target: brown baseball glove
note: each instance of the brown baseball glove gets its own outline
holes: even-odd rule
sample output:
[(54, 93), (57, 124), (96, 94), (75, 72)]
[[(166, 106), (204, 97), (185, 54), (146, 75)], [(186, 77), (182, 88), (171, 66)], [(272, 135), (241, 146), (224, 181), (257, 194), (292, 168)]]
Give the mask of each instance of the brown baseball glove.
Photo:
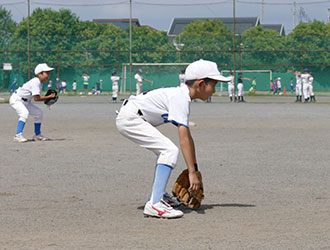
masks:
[(202, 179), (201, 172), (197, 170), (197, 176), (201, 183), (201, 187), (200, 188), (196, 193), (192, 194), (188, 191), (188, 190), (190, 186), (188, 169), (185, 169), (178, 177), (174, 185), (173, 190), (172, 192), (175, 197), (182, 202), (182, 203), (190, 208), (199, 208), (204, 197), (204, 193)]

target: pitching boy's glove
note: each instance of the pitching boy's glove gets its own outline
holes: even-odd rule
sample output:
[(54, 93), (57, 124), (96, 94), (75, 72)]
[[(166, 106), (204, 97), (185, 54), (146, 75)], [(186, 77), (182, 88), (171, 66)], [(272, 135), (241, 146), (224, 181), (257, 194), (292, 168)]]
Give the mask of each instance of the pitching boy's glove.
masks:
[(185, 205), (191, 208), (196, 208), (200, 207), (202, 199), (204, 198), (203, 187), (201, 172), (199, 171), (196, 172), (197, 176), (201, 183), (201, 187), (200, 188), (196, 193), (192, 194), (188, 191), (188, 190), (190, 186), (188, 169), (185, 169), (178, 177), (174, 185), (172, 193), (178, 199)]
[(48, 96), (54, 93), (55, 93), (55, 97), (50, 99), (45, 100), (44, 103), (49, 106), (55, 104), (57, 101), (59, 97), (57, 91), (53, 89), (49, 89), (46, 93), (45, 96)]

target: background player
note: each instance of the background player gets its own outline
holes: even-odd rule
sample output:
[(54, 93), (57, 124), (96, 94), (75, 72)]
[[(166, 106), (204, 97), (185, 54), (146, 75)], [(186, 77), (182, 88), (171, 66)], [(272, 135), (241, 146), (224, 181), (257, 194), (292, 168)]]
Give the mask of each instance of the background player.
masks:
[(229, 73), (228, 79), (229, 77), (230, 81), (226, 83), (228, 83), (228, 91), (230, 102), (236, 101), (235, 100), (235, 96), (234, 89), (235, 91), (234, 84), (234, 78), (233, 73), (231, 70)]
[(135, 74), (136, 84), (136, 95), (139, 95), (142, 91), (142, 87), (143, 81), (145, 81), (151, 83), (153, 82), (142, 77), (142, 69), (139, 69), (136, 75)]
[(304, 103), (307, 103), (309, 100), (309, 86), (310, 88), (309, 82), (309, 78), (310, 76), (309, 71), (306, 67), (304, 70), (304, 73), (302, 74), (301, 75), (302, 86), (304, 98), (305, 99)]
[(181, 72), (179, 75), (179, 86), (181, 86), (185, 85), (185, 68), (183, 68), (182, 67)]
[(35, 77), (26, 83), (21, 87), (17, 89), (10, 98), (10, 104), (17, 113), (19, 117), (16, 134), (13, 141), (20, 142), (26, 142), (27, 140), (22, 134), (24, 127), (30, 113), (34, 118), (34, 128), (35, 134), (32, 138), (35, 140), (43, 141), (47, 139), (41, 134), (41, 124), (43, 116), (43, 113), (41, 109), (35, 105), (31, 103), (32, 98), (36, 101), (42, 101), (56, 97), (54, 93), (48, 96), (41, 96), (42, 84), (48, 81), (50, 74), (50, 72), (54, 70), (54, 68), (50, 68), (47, 64), (38, 64), (35, 69)]
[(309, 83), (309, 89), (310, 101), (312, 102), (316, 102), (315, 96), (313, 90), (313, 86), (314, 76), (313, 72), (310, 72)]
[(181, 149), (189, 172), (189, 179), (190, 183), (189, 192), (193, 193), (199, 190), (200, 182), (197, 176), (196, 171), (197, 162), (196, 158), (194, 142), (190, 133), (189, 125), (190, 106), (191, 100), (200, 99), (204, 101), (215, 92), (215, 87), (218, 81), (230, 82), (230, 79), (221, 75), (215, 62), (200, 60), (190, 64), (185, 71), (186, 83), (183, 87), (161, 88), (152, 90), (142, 95), (130, 96), (129, 99), (124, 101), (116, 120), (116, 124), (120, 133), (137, 144), (153, 152), (157, 155), (157, 163), (151, 197), (144, 206), (144, 215), (149, 216), (168, 218), (174, 218), (183, 216), (182, 211), (173, 209), (167, 202), (169, 198), (164, 196), (166, 186), (172, 170), (176, 166), (179, 150), (175, 144), (161, 133), (156, 127), (162, 124), (170, 122), (178, 127), (179, 137)]
[(244, 97), (244, 89), (243, 80), (247, 80), (251, 81), (251, 79), (249, 78), (244, 78), (242, 77), (242, 73), (239, 73), (238, 75), (238, 79), (237, 83), (238, 82), (237, 86), (238, 92), (238, 98), (237, 102), (245, 102)]
[(119, 80), (122, 79), (126, 79), (126, 78), (118, 76), (116, 76), (117, 72), (115, 71), (116, 70), (112, 71), (111, 82), (112, 80), (112, 102), (114, 103), (118, 102), (117, 101), (119, 86)]
[(89, 80), (90, 76), (89, 75), (85, 73), (85, 74), (82, 75), (83, 80), (84, 90), (86, 95), (88, 94), (88, 90)]
[(294, 102), (302, 102), (302, 88), (301, 73), (296, 71), (297, 72), (293, 73), (296, 77), (296, 84), (295, 88), (296, 94), (296, 101)]

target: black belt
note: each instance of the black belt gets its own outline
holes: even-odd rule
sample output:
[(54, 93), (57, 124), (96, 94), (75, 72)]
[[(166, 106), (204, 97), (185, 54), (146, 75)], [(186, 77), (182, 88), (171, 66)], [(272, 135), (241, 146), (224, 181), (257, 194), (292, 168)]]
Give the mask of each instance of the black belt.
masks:
[[(29, 99), (25, 98), (22, 97), (21, 99), (26, 102), (29, 101), (27, 100)], [(13, 92), (16, 94), (17, 94), (17, 91)]]
[[(138, 108), (137, 114), (141, 116), (143, 116), (143, 114), (141, 110), (139, 109)], [(125, 99), (122, 105), (124, 106), (128, 103), (128, 99)]]

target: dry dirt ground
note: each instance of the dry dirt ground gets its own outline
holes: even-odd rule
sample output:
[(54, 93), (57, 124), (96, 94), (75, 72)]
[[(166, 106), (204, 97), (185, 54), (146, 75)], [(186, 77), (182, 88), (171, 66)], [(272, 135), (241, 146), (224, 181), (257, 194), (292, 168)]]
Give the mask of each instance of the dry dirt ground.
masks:
[[(191, 128), (196, 145), (198, 162), (203, 175), (205, 190), (205, 199), (201, 208), (195, 211), (182, 207), (184, 218), (171, 220), (144, 218), (143, 209), (146, 196), (152, 185), (155, 158), (153, 154), (138, 147), (120, 135), (115, 128), (115, 110), (120, 108), (120, 104), (110, 104), (110, 96), (86, 97), (62, 97), (50, 110), (42, 104), (38, 104), (44, 111), (43, 134), (50, 137), (52, 141), (40, 142), (15, 143), (11, 140), (16, 130), (17, 116), (8, 104), (0, 104), (0, 248), (14, 250), (64, 250), (153, 249), (330, 249), (330, 153), (330, 96), (318, 97), (316, 104), (294, 104), (294, 97), (246, 97), (247, 103), (228, 103), (228, 97), (213, 97), (213, 103), (193, 102), (191, 106), (191, 119), (198, 125)], [(159, 129), (177, 144), (177, 129), (171, 125), (164, 125)], [(173, 172), (169, 182), (169, 191), (176, 177), (185, 167), (181, 155), (177, 167)], [(24, 131), (25, 137), (32, 138), (33, 122), (31, 117)]]

